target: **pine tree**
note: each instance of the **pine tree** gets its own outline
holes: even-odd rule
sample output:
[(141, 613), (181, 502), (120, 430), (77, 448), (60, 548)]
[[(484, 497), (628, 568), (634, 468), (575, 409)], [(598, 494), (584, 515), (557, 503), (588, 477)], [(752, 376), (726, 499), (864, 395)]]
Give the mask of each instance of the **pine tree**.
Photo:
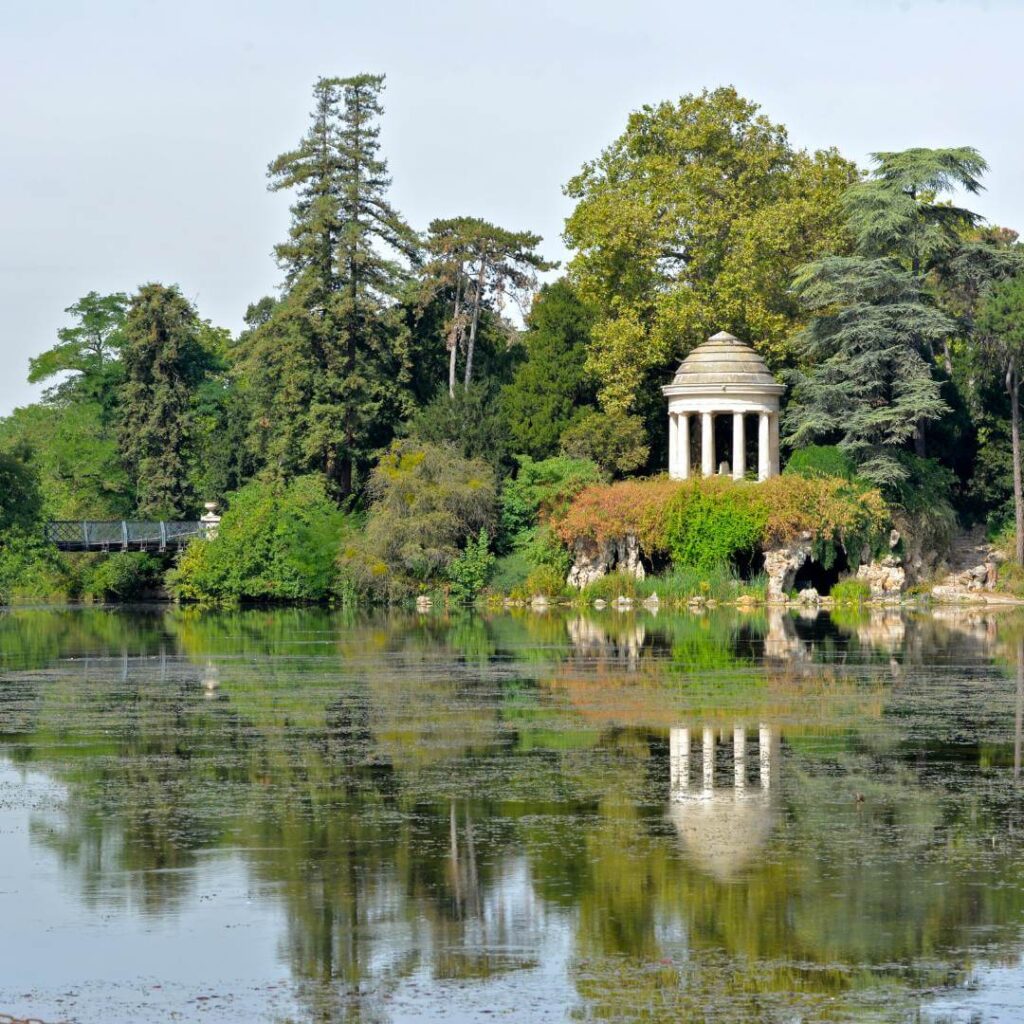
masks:
[(284, 296), (247, 340), (240, 364), (257, 408), (254, 431), (257, 449), (285, 477), (313, 469), (324, 472), (342, 497), (352, 492), (356, 473), (390, 437), (393, 425), (408, 412), (409, 363), (406, 330), (395, 306), (408, 279), (400, 257), (416, 258), (417, 238), (387, 201), (389, 181), (385, 162), (378, 156), (383, 76), (361, 75), (347, 79), (325, 78), (316, 82), (311, 127), (297, 148), (278, 157), (269, 167), (270, 189), (295, 191), (289, 238), (274, 249), (285, 275)]
[(173, 287), (148, 283), (132, 299), (124, 327), (123, 362), (125, 380), (120, 391), (118, 435), (121, 455), (136, 488), (138, 513), (157, 518), (182, 518), (194, 512), (194, 499), (188, 477), (189, 455), (191, 444), (191, 403), (196, 388), (204, 376), (209, 358), (200, 341), (202, 325), (192, 305)]
[(482, 313), (489, 303), (500, 308), (504, 299), (509, 297), (523, 305), (537, 288), (536, 272), (551, 269), (557, 265), (546, 261), (535, 252), (542, 238), (530, 231), (513, 232), (476, 217), (459, 217), (434, 221), (430, 226), (426, 246), (432, 258), (426, 269), (427, 286), (435, 290), (444, 290), (450, 297), (450, 312), (445, 329), (449, 364), (448, 387), (450, 398), (455, 397), (457, 363), (460, 352), (464, 355), (463, 388), (469, 388), (473, 378), (474, 357)]
[[(795, 387), (787, 418), (791, 444), (797, 446), (822, 441), (836, 442), (854, 458), (861, 474), (883, 485), (894, 486), (906, 477), (906, 465), (898, 455), (912, 440), (919, 456), (925, 454), (925, 425), (948, 412), (935, 369), (936, 352), (950, 365), (949, 341), (961, 325), (936, 302), (936, 287), (942, 276), (961, 272), (970, 233), (980, 219), (976, 214), (942, 200), (942, 195), (956, 187), (976, 194), (986, 163), (974, 149), (962, 147), (873, 154), (876, 164), (871, 177), (850, 187), (841, 198), (848, 230), (854, 241), (855, 255), (830, 257), (803, 265), (794, 276), (794, 290), (814, 317), (796, 341), (812, 370)], [(972, 252), (971, 267), (980, 267), (983, 254)]]

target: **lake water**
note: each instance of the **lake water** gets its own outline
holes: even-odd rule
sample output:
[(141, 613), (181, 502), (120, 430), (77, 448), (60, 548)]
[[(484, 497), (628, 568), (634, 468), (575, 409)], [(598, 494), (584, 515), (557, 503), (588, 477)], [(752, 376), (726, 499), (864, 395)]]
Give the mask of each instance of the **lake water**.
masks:
[(1021, 781), (1024, 613), (874, 613), (870, 615), (534, 613), (487, 616), (354, 615), (310, 610), (211, 613), (156, 609), (13, 610), (0, 616), (0, 1013), (58, 1021), (427, 1021), (1016, 1022), (1024, 1018), (1024, 790)]

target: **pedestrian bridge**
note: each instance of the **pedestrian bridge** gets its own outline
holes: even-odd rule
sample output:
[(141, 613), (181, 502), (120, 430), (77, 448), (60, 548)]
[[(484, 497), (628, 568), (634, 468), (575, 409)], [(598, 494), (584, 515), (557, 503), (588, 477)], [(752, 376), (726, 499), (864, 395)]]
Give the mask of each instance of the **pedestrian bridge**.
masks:
[(195, 538), (207, 538), (211, 532), (211, 523), (203, 520), (186, 521), (103, 520), (99, 521), (52, 521), (45, 525), (45, 539), (62, 551), (162, 551), (181, 548)]

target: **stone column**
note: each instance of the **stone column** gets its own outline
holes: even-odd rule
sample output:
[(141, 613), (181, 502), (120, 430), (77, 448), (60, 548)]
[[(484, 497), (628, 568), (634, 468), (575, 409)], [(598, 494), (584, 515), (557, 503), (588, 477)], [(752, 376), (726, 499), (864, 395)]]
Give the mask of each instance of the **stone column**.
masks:
[(703, 731), (702, 746), (703, 774), (703, 788), (705, 792), (709, 792), (713, 789), (714, 779), (715, 736), (713, 728), (705, 727)]
[(759, 759), (760, 781), (762, 790), (768, 792), (771, 786), (772, 766), (772, 731), (770, 726), (762, 723), (759, 728)]
[(673, 799), (679, 799), (686, 795), (689, 785), (690, 757), (690, 733), (687, 727), (670, 729), (670, 793)]
[(670, 411), (668, 415), (668, 472), (671, 479), (678, 477), (677, 429), (677, 414)]
[(733, 478), (738, 480), (743, 479), (746, 470), (745, 463), (745, 431), (744, 414), (740, 412), (733, 412), (733, 460), (732, 464)]
[(779, 415), (777, 412), (770, 415), (770, 476), (779, 476), (780, 468), (779, 437)]
[(701, 456), (702, 472), (705, 477), (712, 477), (715, 472), (714, 429), (713, 416), (712, 412), (701, 412), (702, 435), (701, 440)]
[(689, 413), (685, 412), (679, 415), (679, 429), (677, 439), (678, 474), (679, 479), (688, 479), (690, 472), (690, 452)]
[(733, 731), (734, 765), (734, 786), (737, 792), (741, 792), (745, 789), (746, 779), (746, 737), (745, 728), (741, 726), (736, 726)]
[(770, 428), (769, 424), (770, 414), (762, 411), (759, 416), (758, 461), (758, 479), (762, 481), (770, 477)]

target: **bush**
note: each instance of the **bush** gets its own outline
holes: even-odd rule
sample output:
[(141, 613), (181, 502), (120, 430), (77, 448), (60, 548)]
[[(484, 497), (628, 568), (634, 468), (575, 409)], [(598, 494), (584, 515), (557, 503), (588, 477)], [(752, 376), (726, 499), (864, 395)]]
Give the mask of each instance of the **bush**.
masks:
[(807, 478), (790, 474), (759, 483), (715, 476), (678, 482), (663, 477), (588, 487), (578, 495), (563, 515), (553, 517), (552, 528), (564, 545), (582, 537), (599, 544), (633, 534), (648, 560), (671, 552), (683, 564), (707, 568), (751, 547), (783, 542), (809, 532), (820, 550), (839, 545), (858, 554), (865, 545), (875, 552), (886, 546), (891, 522), (888, 508), (877, 490), (855, 481), (833, 478)]
[(451, 586), (450, 593), (453, 600), (463, 603), (470, 603), (476, 599), (488, 584), (494, 568), (495, 559), (489, 548), (489, 539), (486, 529), (481, 529), (477, 539), (469, 540), (462, 555), (451, 562), (448, 567), (448, 578)]
[(371, 501), (365, 534), (356, 538), (342, 550), (341, 563), (359, 587), (378, 599), (395, 600), (444, 582), (449, 564), (459, 556), (463, 540), (493, 526), (497, 486), (492, 469), (480, 460), (463, 458), (456, 449), (406, 440), (396, 442), (371, 473), (368, 490)]
[(854, 578), (847, 578), (836, 583), (832, 588), (829, 595), (837, 606), (849, 606), (858, 605), (870, 599), (871, 595), (870, 587), (865, 581)]
[(100, 600), (115, 599), (125, 601), (136, 599), (160, 584), (163, 568), (161, 561), (143, 552), (117, 552), (101, 558), (85, 572), (82, 584), (82, 594)]
[(489, 586), (490, 590), (494, 594), (516, 598), (526, 597), (526, 582), (531, 573), (536, 568), (522, 550), (513, 550), (510, 554), (497, 558), (495, 562)]
[(814, 479), (830, 477), (852, 481), (856, 475), (856, 467), (850, 456), (837, 446), (812, 445), (794, 451), (788, 460), (783, 475), (796, 475)]
[(563, 432), (561, 439), (561, 449), (564, 455), (578, 459), (586, 459), (595, 463), (608, 473), (621, 475), (635, 471), (646, 463), (649, 455), (649, 447), (643, 421), (638, 415), (592, 411), (581, 416)]
[(565, 574), (550, 566), (539, 566), (531, 571), (525, 582), (525, 597), (542, 596), (553, 598), (561, 597), (566, 593), (567, 587), (565, 580)]
[(733, 563), (738, 556), (753, 552), (763, 538), (768, 514), (758, 495), (746, 487), (689, 487), (681, 490), (669, 509), (666, 537), (673, 565), (708, 573)]
[(339, 546), (351, 523), (328, 495), (324, 478), (313, 475), (296, 478), (287, 487), (256, 481), (229, 496), (229, 506), (223, 517), (215, 540), (192, 542), (181, 557), (178, 566), (167, 575), (170, 593), (182, 600), (212, 602), (261, 601), (323, 601), (332, 596), (338, 584), (337, 558)]
[(35, 531), (14, 528), (6, 531), (0, 553), (0, 603), (34, 600), (65, 599), (75, 592), (76, 587), (68, 566), (55, 547), (44, 543)]
[(591, 460), (562, 456), (536, 461), (528, 456), (516, 456), (519, 467), (516, 477), (506, 483), (502, 496), (500, 517), (502, 534), (506, 545), (513, 545), (518, 534), (535, 526), (540, 519), (563, 513), (576, 495), (588, 485), (605, 482), (605, 473)]

